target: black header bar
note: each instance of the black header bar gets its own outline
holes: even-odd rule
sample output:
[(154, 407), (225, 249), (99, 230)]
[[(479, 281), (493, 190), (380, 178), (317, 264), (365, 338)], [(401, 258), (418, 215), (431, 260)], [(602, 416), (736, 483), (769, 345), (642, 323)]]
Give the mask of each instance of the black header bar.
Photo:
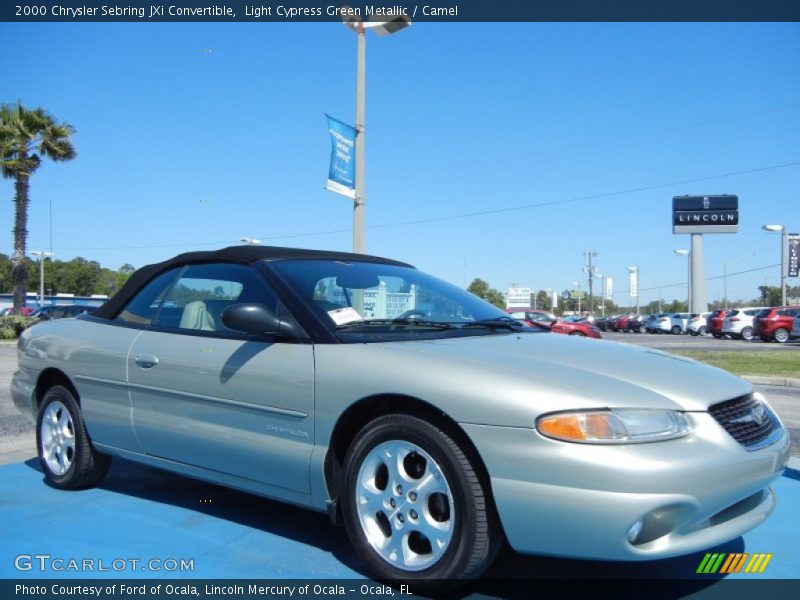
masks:
[(673, 211), (718, 211), (723, 210), (727, 211), (734, 210), (738, 210), (738, 196), (734, 195), (708, 195), (706, 196), (678, 196), (673, 198)]
[(157, 0), (60, 0), (56, 2), (29, 0), (7, 1), (0, 3), (0, 22), (70, 22), (83, 21), (106, 22), (122, 21), (133, 22), (340, 22), (342, 18), (341, 7), (348, 5), (357, 10), (362, 20), (390, 21), (401, 13), (415, 22), (800, 22), (800, 3), (796, 0), (504, 0), (498, 3), (487, 0), (459, 0), (387, 1), (383, 3), (367, 3), (349, 0), (295, 0), (262, 1), (244, 0), (170, 0), (161, 3)]

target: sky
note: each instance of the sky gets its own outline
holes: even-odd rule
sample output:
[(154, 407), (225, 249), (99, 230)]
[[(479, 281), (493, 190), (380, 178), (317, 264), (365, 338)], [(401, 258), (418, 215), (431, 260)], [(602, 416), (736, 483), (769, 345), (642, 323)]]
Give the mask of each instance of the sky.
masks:
[[(709, 301), (722, 297), (722, 271), (728, 270), (728, 299), (756, 299), (759, 285), (779, 285), (780, 236), (762, 231), (762, 224), (782, 224), (800, 233), (800, 24), (540, 23), (417, 23), (389, 38), (369, 37), (367, 44), (366, 170), (366, 252), (398, 259), (462, 286), (479, 276), (503, 291), (512, 284), (563, 291), (581, 278), (585, 252), (596, 252), (597, 271), (615, 280), (615, 302), (628, 304), (626, 266), (639, 267), (641, 303), (686, 298), (687, 260), (673, 251), (690, 247), (688, 236), (671, 233), (671, 198), (683, 194), (738, 194), (740, 207), (739, 234), (704, 235), (706, 275)], [(186, 251), (224, 247), (250, 236), (271, 245), (350, 251), (352, 247), (352, 200), (325, 190), (331, 143), (323, 114), (354, 122), (356, 36), (337, 23), (188, 23), (0, 24), (0, 102), (39, 106), (76, 128), (77, 159), (68, 163), (45, 163), (31, 180), (28, 251), (51, 248), (59, 260), (82, 256), (115, 270), (126, 262), (138, 267)], [(0, 179), (0, 253), (12, 252), (13, 183)]]

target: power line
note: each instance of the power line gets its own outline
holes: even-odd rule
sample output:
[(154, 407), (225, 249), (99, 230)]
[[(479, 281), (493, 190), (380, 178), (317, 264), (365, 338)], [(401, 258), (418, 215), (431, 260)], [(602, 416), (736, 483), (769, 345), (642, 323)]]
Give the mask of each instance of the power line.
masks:
[[(714, 180), (800, 166), (800, 161), (791, 162), (709, 176), (681, 180), (665, 183), (642, 186), (620, 190), (574, 197), (565, 199), (523, 204), (515, 206), (471, 212), (373, 225), (368, 225), (365, 229), (382, 229), (476, 217), (515, 212), (535, 208), (568, 204), (666, 188), (675, 186)], [(100, 250), (161, 248), (238, 243), (238, 239), (234, 241), (202, 242), (192, 242), (150, 245), (100, 247), (64, 247), (59, 250)], [(321, 231), (261, 237), (266, 240), (291, 239), (352, 232), (351, 227)]]

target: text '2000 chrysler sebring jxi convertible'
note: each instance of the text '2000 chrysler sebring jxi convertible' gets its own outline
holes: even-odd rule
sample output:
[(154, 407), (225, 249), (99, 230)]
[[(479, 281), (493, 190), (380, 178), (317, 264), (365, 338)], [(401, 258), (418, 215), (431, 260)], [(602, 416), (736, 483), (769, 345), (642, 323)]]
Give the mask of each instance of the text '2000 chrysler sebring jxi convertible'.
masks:
[(776, 501), (770, 485), (788, 461), (789, 437), (767, 402), (748, 382), (722, 371), (661, 352), (598, 340), (556, 335), (528, 328), (472, 294), (396, 261), (354, 254), (249, 246), (186, 254), (138, 270), (121, 291), (93, 314), (44, 323), (23, 332), (18, 345), (19, 366), (10, 390), (17, 406), (37, 419), (37, 443), (43, 471), (51, 485), (66, 489), (92, 486), (104, 476), (114, 455), (328, 513), (344, 525), (356, 551), (378, 579), (414, 581), (428, 590), (451, 586), (484, 572), (505, 542), (518, 552), (594, 559), (651, 560), (701, 550), (735, 538), (767, 519)]

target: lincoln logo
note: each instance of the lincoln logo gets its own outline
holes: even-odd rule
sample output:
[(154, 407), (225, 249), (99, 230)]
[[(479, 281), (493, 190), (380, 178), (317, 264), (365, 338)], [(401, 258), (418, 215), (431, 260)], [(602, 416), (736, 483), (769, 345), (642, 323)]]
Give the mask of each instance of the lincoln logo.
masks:
[(763, 405), (764, 404), (759, 403), (754, 405), (749, 413), (740, 417), (731, 420), (730, 422), (734, 424), (742, 424), (753, 423), (760, 427), (764, 424), (768, 417), (766, 410)]
[(710, 204), (711, 204), (710, 200), (708, 197), (704, 197), (703, 200), (703, 208), (704, 210), (708, 210), (710, 208)]

